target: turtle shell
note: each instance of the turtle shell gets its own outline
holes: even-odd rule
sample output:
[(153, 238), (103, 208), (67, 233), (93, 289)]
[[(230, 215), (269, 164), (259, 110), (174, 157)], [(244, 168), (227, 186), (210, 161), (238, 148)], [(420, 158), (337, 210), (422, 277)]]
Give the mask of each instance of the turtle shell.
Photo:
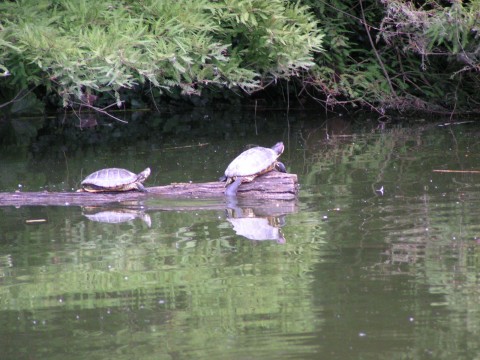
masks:
[(136, 189), (144, 192), (145, 190), (142, 184), (150, 174), (150, 169), (148, 168), (138, 174), (133, 173), (125, 169), (117, 168), (110, 168), (97, 171), (89, 175), (83, 180), (81, 184), (84, 190), (90, 192), (122, 191), (126, 191)]
[(283, 153), (284, 147), (283, 143), (281, 141), (271, 148), (259, 147), (252, 148), (245, 151), (238, 156), (230, 163), (225, 172), (225, 177), (230, 178), (256, 176), (271, 170), (275, 167), (277, 158)]

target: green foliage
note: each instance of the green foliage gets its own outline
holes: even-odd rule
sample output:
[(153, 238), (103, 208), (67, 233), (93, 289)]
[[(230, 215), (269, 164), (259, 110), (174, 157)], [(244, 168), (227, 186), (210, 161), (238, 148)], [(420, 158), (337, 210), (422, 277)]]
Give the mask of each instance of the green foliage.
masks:
[(314, 68), (308, 83), (314, 86), (327, 106), (350, 103), (369, 106), (382, 113), (390, 107), (398, 110), (411, 109), (431, 110), (474, 109), (478, 103), (480, 58), (478, 13), (480, 9), (480, 1), (443, 3), (433, 1), (425, 2), (407, 2), (394, 0), (374, 1), (362, 1), (360, 6), (358, 0), (344, 1), (335, 0), (319, 1), (304, 1), (313, 8), (325, 34), (323, 47), (327, 50), (317, 61), (318, 67)]
[[(322, 36), (316, 29), (315, 19), (307, 13), (307, 8), (298, 4), (285, 6), (283, 2), (266, 2), (259, 0), (237, 1), (229, 0), (225, 2), (226, 6), (214, 12), (218, 20), (235, 43), (232, 53), (241, 58), (243, 66), (249, 64), (255, 68), (268, 70), (276, 76), (295, 74), (300, 71), (310, 68), (313, 64), (311, 54), (312, 50), (320, 51), (320, 40)], [(271, 64), (276, 64), (276, 68), (272, 68)], [(251, 51), (253, 46), (256, 51)]]
[(282, 0), (214, 1), (203, 0), (191, 1), (184, 0), (174, 1), (161, 0), (131, 1), (62, 0), (53, 2), (42, 0), (19, 0), (0, 4), (0, 50), (0, 70), (8, 71), (13, 75), (6, 80), (6, 85), (21, 88), (41, 84), (54, 89), (63, 95), (66, 105), (72, 94), (80, 98), (85, 90), (99, 92), (117, 92), (123, 88), (132, 88), (147, 81), (158, 88), (168, 91), (179, 86), (185, 94), (198, 93), (204, 86), (213, 85), (230, 87), (237, 86), (249, 91), (258, 89), (270, 78), (288, 78), (306, 70), (313, 65), (312, 53), (320, 50), (322, 36), (313, 17), (305, 6), (285, 4)]
[(457, 108), (468, 110), (477, 109), (479, 88), (480, 38), (478, 15), (480, 8), (480, 1), (476, 0), (466, 3), (455, 1), (444, 3), (433, 1), (427, 3), (422, 6), (417, 6), (413, 3), (393, 0), (384, 1), (386, 7), (385, 14), (380, 27), (380, 38), (402, 58), (407, 61), (398, 61), (400, 65), (397, 69), (404, 74), (411, 86), (408, 90), (413, 94), (433, 103), (452, 109)]
[(427, 10), (415, 7), (412, 3), (406, 3), (394, 1), (387, 1), (386, 15), (383, 21), (382, 35), (388, 42), (393, 39), (405, 41), (409, 38), (409, 49), (424, 55), (436, 54), (441, 55), (451, 55), (476, 49), (478, 37), (478, 13), (480, 5), (480, 1), (474, 1), (465, 6), (460, 1), (453, 1), (451, 5), (447, 6), (434, 2), (429, 3), (431, 9)]
[(333, 106), (347, 102), (353, 105), (359, 104), (364, 105), (380, 104), (393, 95), (384, 74), (365, 33), (365, 28), (359, 20), (364, 16), (369, 24), (373, 24), (382, 18), (382, 6), (376, 2), (365, 2), (363, 12), (357, 1), (343, 1), (337, 0), (321, 1), (311, 0), (305, 2), (314, 10), (317, 17), (325, 34), (324, 41), (325, 54), (316, 60), (317, 66), (312, 70), (309, 82), (320, 93), (324, 95), (324, 105)]

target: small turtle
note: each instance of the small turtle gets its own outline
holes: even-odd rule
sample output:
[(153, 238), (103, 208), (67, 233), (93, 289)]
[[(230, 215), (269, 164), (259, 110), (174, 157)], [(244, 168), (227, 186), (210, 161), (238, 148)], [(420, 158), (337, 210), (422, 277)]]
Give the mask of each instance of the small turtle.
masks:
[(117, 168), (107, 168), (95, 172), (87, 176), (81, 183), (82, 187), (83, 188), (77, 191), (96, 192), (119, 192), (133, 190), (138, 190), (143, 192), (147, 191), (142, 183), (147, 179), (151, 172), (150, 168), (147, 168), (138, 174), (133, 173), (125, 169)]
[(275, 169), (282, 172), (286, 172), (286, 169), (283, 163), (277, 161), (278, 157), (284, 152), (284, 146), (283, 142), (279, 142), (272, 147), (273, 148), (256, 147), (246, 150), (234, 159), (229, 165), (225, 171), (225, 175), (220, 178), (220, 181), (226, 181), (226, 189), (225, 194), (228, 196), (235, 196), (241, 183), (254, 181), (255, 177)]

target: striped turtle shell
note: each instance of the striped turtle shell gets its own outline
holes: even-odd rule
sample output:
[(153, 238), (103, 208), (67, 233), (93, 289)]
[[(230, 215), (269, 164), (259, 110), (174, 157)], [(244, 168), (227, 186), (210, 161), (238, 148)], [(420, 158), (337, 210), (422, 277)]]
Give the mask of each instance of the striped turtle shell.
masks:
[(249, 149), (243, 152), (230, 163), (225, 171), (225, 175), (219, 180), (226, 181), (226, 196), (235, 196), (238, 187), (241, 183), (253, 181), (256, 176), (263, 174), (274, 169), (284, 172), (286, 172), (285, 167), (282, 163), (277, 161), (278, 157), (284, 152), (284, 146), (283, 142), (279, 142), (272, 147), (273, 148), (256, 147)]
[(137, 190), (145, 192), (145, 188), (142, 184), (150, 174), (151, 172), (150, 168), (146, 168), (145, 170), (138, 174), (133, 173), (125, 169), (117, 168), (109, 168), (97, 171), (87, 176), (81, 183), (83, 190), (89, 192), (107, 192)]

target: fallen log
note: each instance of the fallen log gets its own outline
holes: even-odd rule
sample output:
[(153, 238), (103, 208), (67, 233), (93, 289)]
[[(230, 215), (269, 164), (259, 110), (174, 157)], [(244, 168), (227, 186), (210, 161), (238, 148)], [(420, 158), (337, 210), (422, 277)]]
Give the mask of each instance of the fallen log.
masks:
[[(147, 193), (134, 191), (115, 193), (60, 192), (4, 192), (0, 193), (0, 206), (102, 206), (110, 204), (118, 204), (133, 201), (141, 201), (158, 198), (173, 199), (203, 199), (224, 197), (225, 183), (217, 181), (205, 183), (174, 183), (163, 186), (147, 187)], [(245, 198), (279, 200), (292, 200), (296, 198), (298, 191), (298, 184), (297, 175), (272, 171), (256, 178), (253, 182), (242, 184), (239, 188), (237, 195), (239, 199)]]

